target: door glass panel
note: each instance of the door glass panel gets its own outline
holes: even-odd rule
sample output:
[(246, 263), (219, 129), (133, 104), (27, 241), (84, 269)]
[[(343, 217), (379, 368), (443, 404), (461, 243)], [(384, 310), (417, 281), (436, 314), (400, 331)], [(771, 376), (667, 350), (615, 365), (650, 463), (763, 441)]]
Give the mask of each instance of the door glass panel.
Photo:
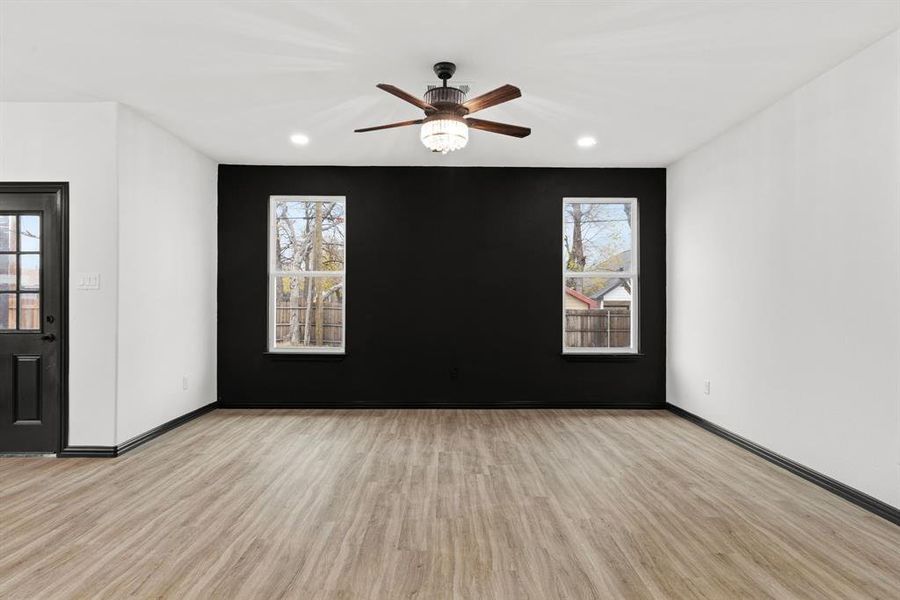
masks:
[(40, 295), (33, 293), (23, 293), (19, 295), (19, 318), (18, 330), (39, 330), (41, 325), (40, 312)]
[(16, 308), (17, 304), (17, 298), (15, 294), (7, 293), (0, 293), (0, 330), (12, 330), (16, 328), (17, 312)]
[(20, 236), (19, 250), (22, 252), (35, 252), (40, 251), (40, 244), (41, 224), (39, 215), (24, 215), (20, 217)]
[(16, 274), (16, 262), (17, 256), (14, 254), (0, 254), (0, 291), (15, 291), (17, 281)]
[(40, 290), (40, 255), (35, 254), (29, 255), (24, 254), (20, 256), (20, 267), (21, 271), (20, 278), (20, 290)]
[(34, 331), (41, 330), (41, 239), (41, 215), (0, 215), (0, 331), (21, 330)]
[(14, 215), (0, 215), (0, 252), (16, 251), (17, 245), (17, 232), (16, 227), (17, 217)]

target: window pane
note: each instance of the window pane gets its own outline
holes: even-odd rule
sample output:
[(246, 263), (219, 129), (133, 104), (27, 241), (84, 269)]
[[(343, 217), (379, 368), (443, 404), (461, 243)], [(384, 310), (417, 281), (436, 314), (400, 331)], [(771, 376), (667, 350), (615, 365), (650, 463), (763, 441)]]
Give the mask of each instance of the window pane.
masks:
[(20, 290), (38, 290), (40, 287), (40, 255), (20, 255), (20, 266), (21, 270), (20, 281)]
[(16, 242), (17, 238), (16, 225), (16, 216), (10, 215), (0, 215), (0, 252), (9, 251), (15, 251), (17, 246)]
[(633, 283), (631, 279), (615, 278), (571, 277), (565, 279), (564, 291), (565, 333), (565, 346), (571, 348), (629, 348), (631, 344), (631, 335), (632, 295)]
[(0, 330), (10, 330), (16, 328), (16, 320), (17, 316), (16, 307), (16, 295), (7, 293), (6, 294), (0, 293)]
[(0, 255), (0, 291), (9, 290), (16, 290), (16, 255), (12, 254), (10, 255)]
[(293, 271), (342, 271), (344, 266), (345, 215), (343, 203), (292, 200), (275, 202), (274, 208), (276, 232), (275, 247), (275, 269)]
[(340, 348), (343, 344), (343, 308), (344, 280), (342, 276), (336, 277), (273, 277), (275, 304), (275, 348), (335, 347)]
[(37, 215), (24, 215), (20, 217), (20, 251), (27, 252), (35, 252), (40, 251), (40, 235), (41, 231), (40, 224), (40, 217)]
[(40, 295), (32, 293), (26, 294), (19, 294), (19, 330), (39, 330), (41, 326), (40, 305)]
[(609, 204), (597, 203), (566, 203), (564, 209), (564, 229), (563, 252), (566, 270), (575, 272), (632, 270), (631, 250), (632, 246), (632, 203)]

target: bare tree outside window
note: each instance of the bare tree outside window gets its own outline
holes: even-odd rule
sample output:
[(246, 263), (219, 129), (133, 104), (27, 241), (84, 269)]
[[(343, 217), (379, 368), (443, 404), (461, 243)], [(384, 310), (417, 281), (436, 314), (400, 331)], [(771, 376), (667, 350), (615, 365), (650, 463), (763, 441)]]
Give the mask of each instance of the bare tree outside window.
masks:
[(342, 351), (344, 347), (346, 206), (343, 197), (295, 197), (275, 196), (270, 199), (270, 328), (270, 351), (327, 352)]
[(636, 199), (610, 199), (568, 198), (563, 201), (563, 352), (636, 352), (636, 288), (638, 276)]

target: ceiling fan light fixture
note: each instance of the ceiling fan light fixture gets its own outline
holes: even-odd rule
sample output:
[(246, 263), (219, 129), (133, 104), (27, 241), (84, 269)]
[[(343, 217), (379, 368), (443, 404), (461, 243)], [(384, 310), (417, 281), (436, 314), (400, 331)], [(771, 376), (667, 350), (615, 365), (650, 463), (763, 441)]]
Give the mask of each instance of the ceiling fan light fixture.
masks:
[(356, 134), (421, 124), (420, 140), (427, 149), (444, 154), (464, 148), (468, 143), (469, 128), (519, 138), (527, 137), (532, 132), (529, 128), (470, 117), (471, 114), (521, 97), (521, 90), (510, 83), (466, 101), (468, 86), (455, 87), (447, 85), (447, 80), (451, 78), (456, 69), (455, 64), (445, 61), (434, 64), (433, 71), (443, 83), (439, 86), (429, 86), (423, 99), (389, 84), (379, 83), (376, 87), (424, 111), (425, 117), (371, 127), (355, 129)]
[(424, 146), (433, 152), (439, 152), (443, 154), (464, 148), (468, 141), (468, 127), (462, 119), (444, 118), (438, 118), (424, 122), (421, 129), (420, 138)]

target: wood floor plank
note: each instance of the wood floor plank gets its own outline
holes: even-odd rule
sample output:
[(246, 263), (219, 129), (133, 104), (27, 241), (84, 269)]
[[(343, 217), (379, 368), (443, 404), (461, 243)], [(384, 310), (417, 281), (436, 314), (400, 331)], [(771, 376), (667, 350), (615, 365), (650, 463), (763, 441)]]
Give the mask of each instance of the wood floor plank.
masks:
[(478, 410), (216, 410), (117, 459), (0, 458), (0, 598), (259, 598), (371, 599), (730, 598), (900, 598), (900, 528), (664, 411)]

